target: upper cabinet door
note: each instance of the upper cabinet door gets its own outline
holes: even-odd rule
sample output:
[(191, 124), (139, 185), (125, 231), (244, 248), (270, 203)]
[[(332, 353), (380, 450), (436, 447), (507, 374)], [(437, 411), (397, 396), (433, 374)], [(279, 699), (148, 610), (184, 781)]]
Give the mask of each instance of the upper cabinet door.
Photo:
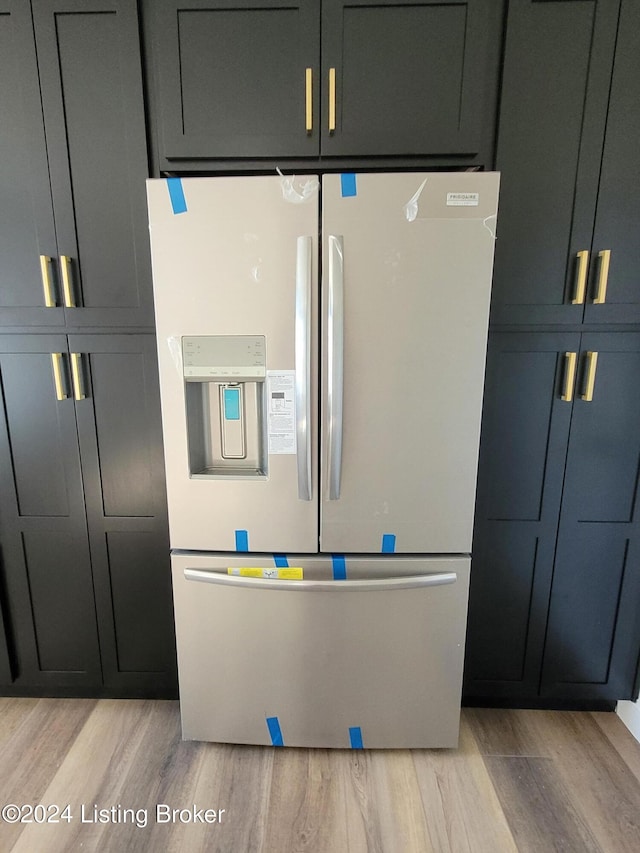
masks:
[(159, 96), (161, 152), (169, 161), (183, 158), (318, 156), (320, 28), (319, 0), (154, 0), (147, 4)]
[(494, 89), (496, 82), (490, 72), (488, 47), (497, 52), (499, 44), (499, 21), (494, 14), (497, 5), (485, 0), (359, 0), (323, 0), (322, 52), (323, 56), (322, 155), (476, 155), (481, 149), (485, 97), (489, 76)]
[(0, 0), (0, 114), (2, 118), (2, 130), (0, 134), (0, 298), (0, 325), (60, 325), (64, 323), (62, 303), (55, 274), (56, 242), (47, 165), (47, 156), (41, 110), (37, 67), (29, 4), (23, 0)]
[(640, 168), (638, 162), (637, 142), (640, 137), (640, 104), (638, 96), (638, 82), (640, 78), (640, 5), (634, 0), (623, 0), (619, 25), (599, 189), (592, 249), (592, 266), (589, 296), (585, 310), (585, 320), (589, 322), (640, 322), (640, 313)]
[[(499, 323), (580, 323), (589, 294), (589, 263), (600, 168), (618, 20), (619, 0), (596, 0), (545, 2), (510, 0), (508, 16), (496, 164), (502, 175), (499, 238), (497, 242), (493, 290), (492, 321)], [(628, 99), (633, 99), (635, 79), (625, 83), (629, 88)], [(633, 144), (631, 136), (626, 143), (628, 150)]]
[(58, 242), (60, 295), (65, 306), (68, 326), (140, 326), (153, 324), (152, 294), (144, 186), (148, 168), (142, 94), (140, 53), (136, 2), (130, 0), (33, 0), (34, 23), (53, 202)]

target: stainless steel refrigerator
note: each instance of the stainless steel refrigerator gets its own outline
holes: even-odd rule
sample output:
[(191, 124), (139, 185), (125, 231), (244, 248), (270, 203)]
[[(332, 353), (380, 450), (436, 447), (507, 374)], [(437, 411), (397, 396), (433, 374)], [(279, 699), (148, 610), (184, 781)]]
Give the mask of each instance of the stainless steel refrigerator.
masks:
[(184, 739), (316, 747), (449, 747), (457, 744), (481, 406), (499, 181), (496, 173), (342, 173), (313, 177), (259, 176), (149, 180), (148, 191), (183, 732)]

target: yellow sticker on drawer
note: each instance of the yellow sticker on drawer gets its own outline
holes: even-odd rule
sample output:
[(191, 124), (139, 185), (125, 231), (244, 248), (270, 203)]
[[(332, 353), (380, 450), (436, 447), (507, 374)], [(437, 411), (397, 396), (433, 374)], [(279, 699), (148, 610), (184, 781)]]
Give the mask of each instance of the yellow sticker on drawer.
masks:
[(245, 577), (262, 578), (286, 580), (303, 580), (303, 568), (299, 567), (272, 568), (252, 567), (229, 567), (226, 572), (230, 575)]

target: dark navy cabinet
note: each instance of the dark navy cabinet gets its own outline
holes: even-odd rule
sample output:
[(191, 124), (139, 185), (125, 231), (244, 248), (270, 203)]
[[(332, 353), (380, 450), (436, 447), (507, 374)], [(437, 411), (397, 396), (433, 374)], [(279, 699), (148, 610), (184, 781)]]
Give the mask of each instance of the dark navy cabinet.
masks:
[(537, 695), (561, 499), (572, 405), (562, 399), (566, 352), (577, 352), (580, 346), (580, 334), (494, 333), (491, 337), (487, 362), (473, 549), (465, 676), (465, 696), (472, 697), (524, 699)]
[(640, 333), (584, 333), (581, 340), (582, 362), (573, 408), (567, 457), (541, 681), (541, 696), (553, 698), (631, 698), (640, 648)]
[(152, 33), (153, 69), (158, 90), (158, 119), (161, 151), (168, 160), (257, 157), (298, 157), (317, 153), (320, 108), (319, 87), (320, 59), (319, 0), (260, 0), (225, 2), (218, 0), (153, 0), (145, 5), (145, 21)]
[[(485, 129), (492, 124), (497, 83), (492, 60), (498, 60), (501, 3), (465, 0), (443, 3), (438, 0), (322, 0), (322, 116), (321, 151), (323, 156), (431, 155), (472, 159), (485, 151)], [(336, 107), (333, 121), (330, 112), (332, 101)]]
[(134, 0), (32, 0), (0, 0), (0, 109), (4, 120), (0, 139), (0, 257), (0, 326), (153, 326), (152, 291), (144, 183), (148, 168), (137, 8)]
[(509, 0), (505, 24), (505, 42), (496, 154), (501, 183), (491, 316), (493, 331), (488, 355), (471, 582), (465, 684), (466, 701), (474, 703), (598, 707), (637, 696), (640, 649), (640, 533), (637, 507), (640, 467), (640, 174), (634, 149), (640, 126), (637, 83), (640, 78), (640, 6), (632, 0), (552, 0)]
[(472, 569), (465, 692), (468, 701), (567, 702), (594, 703), (632, 697), (640, 647), (640, 407), (640, 333), (506, 333), (494, 333), (489, 351)]
[(3, 410), (0, 420), (0, 459), (2, 488), (0, 492), (0, 537), (2, 544), (2, 580), (8, 617), (5, 628), (14, 649), (12, 667), (16, 687), (99, 688), (102, 679), (92, 576), (73, 399), (67, 367), (67, 344), (65, 335), (4, 335), (0, 340), (0, 370)]
[(176, 676), (160, 419), (153, 327), (152, 285), (144, 182), (149, 173), (137, 0), (0, 0), (0, 305), (0, 403), (0, 690), (13, 695), (175, 695)]
[(636, 236), (640, 228), (639, 171), (634, 145), (640, 131), (640, 106), (635, 94), (640, 73), (640, 6), (633, 0), (599, 0), (539, 2), (532, 0), (511, 0), (508, 10), (496, 164), (502, 175), (492, 308), (493, 323), (554, 324), (640, 322), (640, 244)]
[(158, 134), (160, 170), (202, 170), (208, 161), (233, 158), (237, 170), (264, 158), (373, 157), (385, 156), (446, 157), (486, 165), (490, 160), (499, 68), (502, 4), (486, 0), (356, 0), (267, 0), (224, 2), (217, 0), (147, 0), (143, 5), (153, 91), (152, 107)]
[(38, 691), (97, 694), (104, 690), (123, 695), (168, 692), (175, 686), (175, 660), (157, 378), (154, 338), (147, 335), (39, 335), (0, 336), (0, 377), (2, 392), (0, 427), (0, 540), (2, 547), (0, 570), (0, 601), (3, 607), (7, 665), (1, 668), (5, 687), (14, 692)]

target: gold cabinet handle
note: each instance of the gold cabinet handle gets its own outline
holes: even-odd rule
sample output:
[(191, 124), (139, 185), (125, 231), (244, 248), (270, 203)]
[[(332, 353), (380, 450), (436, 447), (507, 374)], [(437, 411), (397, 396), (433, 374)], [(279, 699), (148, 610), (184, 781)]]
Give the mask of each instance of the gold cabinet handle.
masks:
[(53, 287), (51, 277), (51, 256), (40, 255), (40, 265), (42, 282), (43, 286), (45, 306), (49, 308), (57, 306), (53, 292)]
[(611, 250), (603, 250), (598, 253), (599, 263), (599, 270), (596, 295), (593, 300), (593, 304), (604, 304), (605, 302), (608, 279)]
[(71, 353), (71, 368), (74, 390), (74, 396), (76, 400), (82, 400), (86, 398), (83, 385), (81, 365), (81, 353)]
[(313, 129), (313, 92), (312, 69), (313, 68), (307, 67), (305, 73), (305, 127), (307, 133), (311, 133)]
[(586, 354), (587, 361), (585, 375), (586, 377), (584, 390), (581, 396), (582, 400), (589, 402), (593, 400), (594, 387), (595, 383), (596, 372), (598, 356), (598, 352), (588, 351)]
[(67, 399), (68, 396), (62, 374), (62, 353), (52, 353), (51, 356), (53, 370), (54, 382), (56, 394), (56, 400), (61, 401)]
[(563, 392), (561, 396), (562, 401), (571, 402), (573, 398), (573, 391), (575, 380), (577, 361), (577, 352), (565, 352), (564, 383)]
[(574, 295), (571, 301), (572, 304), (584, 304), (586, 289), (589, 254), (587, 250), (577, 252), (577, 263), (576, 282)]
[(61, 274), (63, 287), (65, 307), (72, 308), (76, 307), (73, 292), (71, 277), (71, 257), (63, 255), (60, 258)]
[(330, 133), (334, 132), (336, 128), (336, 69), (333, 67), (329, 69), (329, 111), (328, 128)]

